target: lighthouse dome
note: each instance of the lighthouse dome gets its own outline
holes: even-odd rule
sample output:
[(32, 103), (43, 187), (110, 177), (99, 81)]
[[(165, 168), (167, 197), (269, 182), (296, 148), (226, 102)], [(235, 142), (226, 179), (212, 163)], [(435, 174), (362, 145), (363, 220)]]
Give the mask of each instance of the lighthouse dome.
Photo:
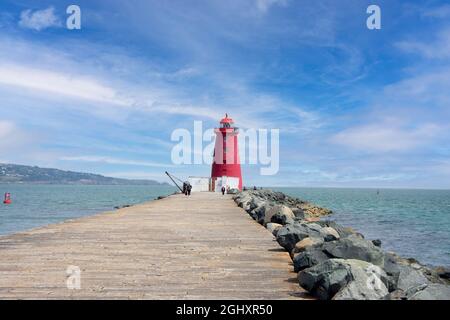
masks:
[(221, 119), (220, 123), (222, 128), (229, 128), (233, 127), (234, 122), (233, 119), (228, 117), (228, 115), (227, 113), (223, 119)]

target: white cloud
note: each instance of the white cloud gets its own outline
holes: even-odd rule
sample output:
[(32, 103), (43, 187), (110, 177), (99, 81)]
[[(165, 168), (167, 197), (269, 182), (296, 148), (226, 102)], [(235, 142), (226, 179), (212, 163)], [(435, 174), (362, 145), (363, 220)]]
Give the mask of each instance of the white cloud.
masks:
[(0, 121), (0, 141), (2, 141), (8, 138), (13, 131), (15, 131), (15, 127), (13, 123), (8, 121)]
[(421, 55), (429, 59), (441, 59), (450, 58), (450, 29), (446, 29), (437, 34), (432, 41), (425, 42), (421, 41), (410, 40), (402, 41), (395, 44), (400, 49), (408, 53), (417, 54)]
[[(384, 89), (384, 97), (389, 99), (395, 102), (394, 106), (398, 109), (402, 105), (410, 109), (414, 106), (422, 105), (424, 108), (428, 108), (432, 107), (434, 112), (429, 115), (438, 115), (438, 109), (448, 110), (448, 106), (450, 102), (450, 68), (444, 66), (437, 70), (427, 70), (426, 72), (419, 74), (413, 74), (404, 80), (398, 82), (387, 86)], [(383, 104), (391, 104), (391, 102), (383, 102)]]
[(66, 156), (61, 158), (58, 160), (67, 161), (90, 162), (95, 162), (107, 164), (128, 165), (133, 166), (156, 167), (162, 167), (164, 168), (171, 167), (174, 165), (164, 163), (160, 163), (143, 161), (139, 161), (123, 159), (114, 158), (110, 157), (96, 156)]
[(19, 24), (21, 27), (31, 29), (38, 31), (44, 30), (44, 29), (52, 27), (57, 27), (61, 26), (61, 22), (59, 18), (55, 14), (53, 6), (46, 9), (33, 11), (29, 9), (21, 12)]
[(256, 4), (257, 8), (260, 12), (265, 13), (273, 6), (286, 6), (288, 1), (286, 0), (256, 0)]
[(389, 123), (370, 124), (347, 129), (331, 137), (331, 142), (340, 145), (354, 149), (367, 152), (399, 152), (412, 150), (424, 144), (434, 137), (440, 132), (440, 128), (433, 124), (424, 124), (412, 129), (406, 128)]
[(104, 102), (119, 105), (126, 105), (130, 103), (123, 98), (120, 98), (114, 89), (102, 84), (97, 80), (89, 77), (77, 76), (60, 72), (55, 72), (46, 70), (27, 67), (22, 65), (2, 64), (0, 67), (0, 83), (8, 85), (42, 91), (50, 93), (99, 102)]
[(12, 151), (16, 151), (22, 147), (27, 145), (32, 139), (22, 130), (16, 126), (14, 122), (4, 120), (0, 120), (0, 148), (2, 155), (10, 153)]

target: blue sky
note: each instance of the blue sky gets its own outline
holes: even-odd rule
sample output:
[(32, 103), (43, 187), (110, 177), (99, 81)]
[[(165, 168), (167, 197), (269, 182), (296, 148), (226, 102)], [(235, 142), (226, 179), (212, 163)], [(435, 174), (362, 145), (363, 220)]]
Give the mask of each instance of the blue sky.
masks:
[[(258, 166), (243, 165), (244, 184), (274, 186), (389, 187), (450, 188), (450, 4), (446, 1), (268, 0), (210, 1), (76, 1), (82, 11), (82, 29), (71, 31), (65, 28), (67, 1), (53, 1), (1, 0), (0, 8), (0, 161), (99, 173), (119, 177), (165, 180), (163, 173), (166, 169), (180, 176), (210, 174), (208, 165), (172, 166), (170, 156), (174, 143), (170, 141), (171, 132), (178, 128), (192, 129), (194, 120), (203, 120), (206, 127), (213, 127), (227, 111), (242, 128), (280, 128), (280, 172), (274, 176), (260, 176)], [(380, 5), (382, 12), (382, 30), (366, 29), (367, 7), (371, 4)]]

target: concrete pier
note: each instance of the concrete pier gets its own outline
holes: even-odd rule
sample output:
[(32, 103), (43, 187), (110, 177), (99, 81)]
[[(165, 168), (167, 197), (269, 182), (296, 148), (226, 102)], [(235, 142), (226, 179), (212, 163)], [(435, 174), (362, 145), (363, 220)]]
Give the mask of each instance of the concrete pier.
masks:
[[(0, 238), (0, 299), (301, 299), (306, 295), (298, 284), (288, 255), (276, 242), (270, 233), (251, 219), (242, 209), (237, 207), (230, 197), (215, 193), (195, 193), (189, 198), (179, 195), (111, 212), (64, 222)], [(76, 273), (66, 274), (69, 266), (80, 267), (80, 289), (67, 289), (67, 279), (72, 280)]]

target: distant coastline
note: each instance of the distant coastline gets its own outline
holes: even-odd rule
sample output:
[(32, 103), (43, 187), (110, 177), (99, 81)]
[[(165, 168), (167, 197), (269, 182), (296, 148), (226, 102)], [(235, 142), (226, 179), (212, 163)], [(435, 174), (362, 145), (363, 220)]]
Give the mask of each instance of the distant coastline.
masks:
[(98, 174), (67, 171), (51, 168), (44, 168), (33, 166), (0, 163), (0, 184), (36, 184), (55, 185), (59, 184), (68, 185), (144, 185), (167, 186), (169, 185), (167, 183), (163, 183), (153, 180), (127, 179), (108, 177)]

